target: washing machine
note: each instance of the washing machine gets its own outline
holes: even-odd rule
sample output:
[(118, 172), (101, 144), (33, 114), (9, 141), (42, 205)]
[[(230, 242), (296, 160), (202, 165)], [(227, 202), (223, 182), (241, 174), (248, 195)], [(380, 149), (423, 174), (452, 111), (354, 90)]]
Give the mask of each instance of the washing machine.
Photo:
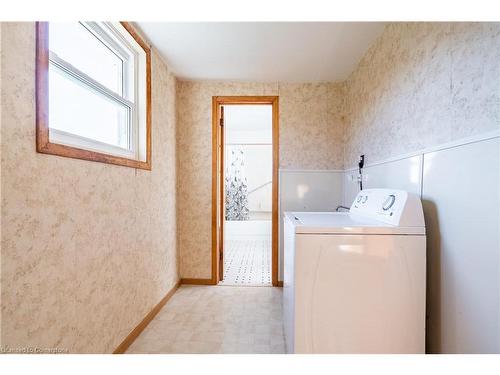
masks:
[(426, 257), (426, 241), (424, 220), (420, 198), (406, 191), (386, 189), (365, 189), (358, 194), (348, 212), (286, 212), (284, 216), (284, 267), (283, 306), (286, 349), (288, 353), (425, 353)]

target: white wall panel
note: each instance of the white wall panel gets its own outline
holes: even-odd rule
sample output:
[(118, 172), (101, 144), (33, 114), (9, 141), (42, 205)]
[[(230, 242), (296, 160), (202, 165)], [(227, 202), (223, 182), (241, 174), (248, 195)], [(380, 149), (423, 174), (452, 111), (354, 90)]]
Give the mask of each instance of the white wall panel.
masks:
[(497, 138), (427, 154), (424, 159), (423, 198), (428, 237), (428, 350), (432, 352), (451, 353), (499, 353), (499, 261), (500, 241), (499, 236), (500, 222), (499, 139)]
[[(421, 196), (422, 162), (423, 158), (422, 154), (398, 160), (391, 161), (365, 167), (363, 170), (363, 188), (391, 188), (404, 190)], [(343, 204), (349, 207), (359, 191), (359, 187), (357, 178), (358, 174), (357, 170), (349, 170), (345, 172), (344, 181), (344, 191)]]
[(350, 207), (359, 191), (359, 184), (357, 179), (358, 175), (358, 170), (345, 170), (343, 178), (343, 206)]
[(363, 188), (391, 188), (404, 190), (421, 196), (421, 190), (422, 162), (423, 156), (421, 155), (411, 157), (370, 166), (364, 169), (363, 181)]
[(280, 190), (280, 200), (279, 204), (280, 208), (279, 226), (280, 230), (279, 271), (279, 280), (282, 280), (283, 270), (283, 212), (290, 211), (334, 211), (338, 205), (342, 205), (342, 181), (344, 173), (340, 171), (318, 171), (310, 170), (304, 171), (280, 170), (280, 180), (279, 184)]

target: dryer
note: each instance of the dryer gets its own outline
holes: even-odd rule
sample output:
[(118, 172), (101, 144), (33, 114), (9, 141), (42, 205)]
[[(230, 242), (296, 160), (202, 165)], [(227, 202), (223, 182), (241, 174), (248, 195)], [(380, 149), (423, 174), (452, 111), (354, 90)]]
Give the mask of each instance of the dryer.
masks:
[(367, 189), (359, 192), (348, 213), (316, 212), (285, 212), (284, 273), (283, 305), (286, 348), (288, 353), (425, 353), (426, 251), (425, 226), (420, 197), (404, 191), (385, 189)]

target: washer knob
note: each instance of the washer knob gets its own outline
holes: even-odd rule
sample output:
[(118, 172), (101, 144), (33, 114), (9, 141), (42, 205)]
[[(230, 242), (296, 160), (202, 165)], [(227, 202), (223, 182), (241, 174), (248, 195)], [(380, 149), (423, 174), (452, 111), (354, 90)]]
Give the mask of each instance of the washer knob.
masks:
[(382, 206), (383, 210), (386, 211), (388, 210), (394, 205), (396, 197), (392, 194), (387, 197), (387, 198), (384, 202)]

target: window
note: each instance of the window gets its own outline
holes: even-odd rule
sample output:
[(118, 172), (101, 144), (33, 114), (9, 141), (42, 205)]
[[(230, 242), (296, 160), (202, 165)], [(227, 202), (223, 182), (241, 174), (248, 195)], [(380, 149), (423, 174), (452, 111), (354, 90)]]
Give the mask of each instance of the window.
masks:
[(103, 22), (50, 23), (38, 22), (37, 28), (37, 152), (147, 169), (151, 169), (151, 146), (150, 59), (150, 49), (127, 23)]

